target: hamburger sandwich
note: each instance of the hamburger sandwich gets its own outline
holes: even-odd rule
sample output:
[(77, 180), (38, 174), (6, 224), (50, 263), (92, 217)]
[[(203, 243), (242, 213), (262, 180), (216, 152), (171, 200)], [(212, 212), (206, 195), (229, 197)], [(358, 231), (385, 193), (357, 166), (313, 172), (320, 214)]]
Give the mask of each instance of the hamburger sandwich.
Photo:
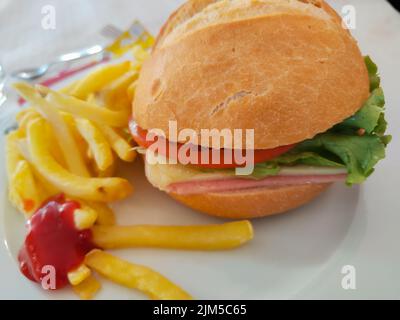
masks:
[[(363, 57), (354, 38), (342, 25), (342, 20), (326, 2), (317, 0), (190, 0), (178, 9), (169, 19), (160, 32), (150, 58), (144, 63), (137, 85), (130, 128), (132, 135), (144, 153), (146, 176), (151, 184), (187, 206), (210, 215), (236, 219), (261, 217), (285, 212), (305, 204), (319, 195), (335, 182), (343, 182), (350, 186), (364, 182), (379, 161), (385, 157), (385, 149), (391, 138), (385, 134), (384, 99), (377, 68), (369, 57)], [(241, 148), (220, 142), (217, 148), (211, 139), (200, 139), (204, 129), (224, 131), (253, 130), (253, 140), (251, 146), (242, 138)], [(219, 162), (181, 161), (171, 150), (181, 150), (186, 144), (198, 152), (194, 159), (205, 159), (216, 152), (220, 155)], [(244, 164), (232, 161), (226, 155), (238, 151), (243, 154), (252, 153), (254, 169), (246, 175), (238, 175), (236, 170)], [(197, 141), (181, 138), (171, 132), (171, 120), (178, 132), (190, 129)], [(166, 148), (153, 149), (154, 144), (160, 141), (168, 142)]]

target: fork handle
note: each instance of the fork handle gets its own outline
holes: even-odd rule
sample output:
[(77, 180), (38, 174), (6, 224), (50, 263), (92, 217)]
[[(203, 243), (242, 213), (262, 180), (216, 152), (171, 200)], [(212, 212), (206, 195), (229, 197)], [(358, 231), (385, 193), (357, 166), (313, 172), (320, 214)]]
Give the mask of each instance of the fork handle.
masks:
[(97, 45), (78, 51), (69, 53), (61, 55), (57, 60), (56, 62), (69, 62), (78, 60), (95, 55), (100, 53), (104, 51), (104, 47), (103, 47), (99, 45)]

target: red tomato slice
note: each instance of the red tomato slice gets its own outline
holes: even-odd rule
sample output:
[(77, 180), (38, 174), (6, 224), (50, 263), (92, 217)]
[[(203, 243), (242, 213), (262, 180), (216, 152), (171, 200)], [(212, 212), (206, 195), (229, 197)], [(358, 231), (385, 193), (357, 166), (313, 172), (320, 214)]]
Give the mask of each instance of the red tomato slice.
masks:
[[(159, 143), (166, 148), (159, 148), (157, 152), (170, 159), (176, 159), (178, 153), (181, 148), (185, 148), (189, 152), (197, 152), (197, 161), (194, 163), (188, 163), (198, 167), (214, 169), (224, 169), (241, 167), (245, 165), (235, 163), (234, 149), (229, 151), (232, 153), (228, 161), (225, 161), (226, 148), (216, 151), (220, 153), (220, 163), (217, 164), (213, 163), (203, 163), (202, 159), (212, 159), (211, 154), (217, 150), (198, 146), (171, 142), (163, 137), (148, 135), (148, 131), (140, 128), (132, 119), (129, 124), (130, 133), (138, 145), (146, 149), (161, 140), (165, 140), (165, 143)], [(254, 164), (265, 162), (273, 159), (287, 152), (296, 146), (293, 144), (272, 149), (258, 150), (254, 150)], [(243, 150), (242, 155), (245, 156), (247, 151)]]

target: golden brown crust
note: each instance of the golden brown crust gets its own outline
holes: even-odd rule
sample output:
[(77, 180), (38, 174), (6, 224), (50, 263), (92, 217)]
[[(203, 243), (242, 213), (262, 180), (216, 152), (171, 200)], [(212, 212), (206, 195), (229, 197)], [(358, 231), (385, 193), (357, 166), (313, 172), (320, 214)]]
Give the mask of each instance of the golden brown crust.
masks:
[(176, 27), (180, 24), (189, 19), (202, 10), (210, 4), (211, 4), (216, 2), (220, 0), (189, 0), (182, 5), (172, 14), (167, 21), (162, 27), (156, 40), (155, 47), (156, 48), (161, 45), (166, 36)]
[(312, 200), (328, 188), (331, 184), (311, 184), (313, 185), (291, 186), (274, 189), (270, 189), (264, 188), (225, 193), (217, 193), (185, 196), (174, 194), (170, 194), (171, 197), (193, 209), (210, 215), (224, 218), (239, 219), (249, 219), (262, 217), (279, 214), (306, 204)]
[[(319, 6), (314, 5), (297, 0), (220, 0), (206, 6), (200, 11), (189, 18), (189, 15), (182, 16), (183, 21), (174, 27), (165, 38), (160, 48), (164, 47), (181, 40), (187, 36), (197, 31), (206, 29), (211, 26), (245, 20), (248, 21), (254, 18), (279, 14), (293, 14), (308, 15), (325, 20), (332, 20), (332, 17), (323, 9)], [(194, 2), (196, 3), (200, 2), (204, 3), (204, 0)]]
[[(196, 130), (199, 135), (201, 129), (255, 129), (255, 149), (267, 149), (302, 141), (323, 132), (355, 113), (369, 96), (368, 74), (363, 59), (355, 41), (340, 25), (333, 9), (320, 9), (328, 12), (329, 20), (298, 12), (272, 14), (205, 26), (196, 31), (181, 35), (155, 50), (149, 60), (144, 64), (138, 83), (134, 105), (134, 116), (139, 125), (145, 129), (160, 128), (168, 135), (168, 121), (177, 120), (178, 130), (189, 128)], [(185, 13), (168, 27), (164, 27), (164, 37), (177, 28), (178, 22), (187, 19), (191, 14)]]
[[(154, 49), (162, 45), (166, 37), (176, 28), (210, 5), (217, 2), (221, 2), (223, 0), (188, 0), (183, 4), (174, 12), (171, 15), (161, 29), (157, 37), (156, 42)], [(309, 4), (322, 9), (332, 17), (338, 22), (341, 23), (342, 21), (341, 17), (327, 4), (322, 0), (297, 0), (297, 1)]]

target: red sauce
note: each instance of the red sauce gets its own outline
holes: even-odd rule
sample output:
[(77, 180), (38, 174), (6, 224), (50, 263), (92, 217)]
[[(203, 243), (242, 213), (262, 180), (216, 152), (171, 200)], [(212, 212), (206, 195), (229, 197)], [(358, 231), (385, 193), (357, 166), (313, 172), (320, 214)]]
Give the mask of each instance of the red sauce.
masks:
[(35, 202), (31, 199), (26, 199), (24, 200), (23, 201), (23, 206), (24, 210), (28, 212), (33, 210), (35, 206)]
[(42, 272), (44, 266), (51, 266), (55, 268), (56, 284), (56, 289), (60, 289), (68, 284), (67, 274), (79, 266), (83, 261), (87, 253), (96, 247), (91, 242), (92, 236), (91, 230), (77, 230), (74, 224), (74, 210), (80, 208), (80, 203), (73, 201), (66, 201), (64, 195), (60, 195), (51, 199), (40, 208), (36, 212), (27, 223), (28, 231), (24, 244), (19, 253), (20, 270), (30, 280), (40, 283), (47, 274)]

